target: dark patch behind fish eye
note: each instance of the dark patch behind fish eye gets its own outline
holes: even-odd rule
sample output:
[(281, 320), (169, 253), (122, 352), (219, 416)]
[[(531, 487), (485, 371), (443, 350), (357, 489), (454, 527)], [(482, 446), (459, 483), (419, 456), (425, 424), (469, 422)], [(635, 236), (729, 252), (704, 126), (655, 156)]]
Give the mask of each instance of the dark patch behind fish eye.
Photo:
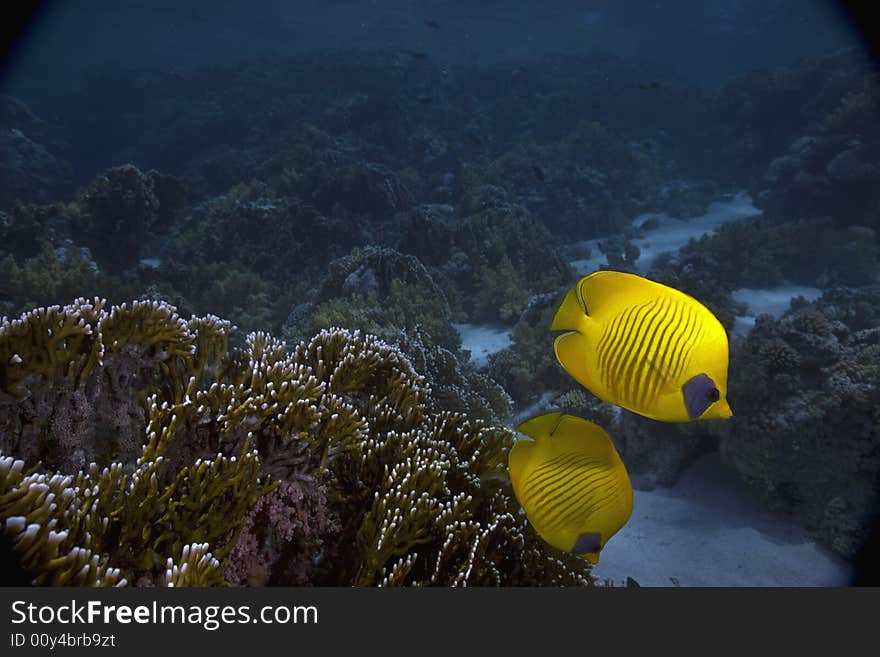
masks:
[(601, 534), (596, 532), (590, 532), (581, 534), (572, 549), (573, 554), (585, 554), (596, 553), (601, 550)]
[(685, 403), (688, 414), (691, 419), (697, 419), (704, 413), (709, 406), (720, 399), (720, 394), (712, 379), (705, 374), (699, 374), (685, 383), (682, 389)]

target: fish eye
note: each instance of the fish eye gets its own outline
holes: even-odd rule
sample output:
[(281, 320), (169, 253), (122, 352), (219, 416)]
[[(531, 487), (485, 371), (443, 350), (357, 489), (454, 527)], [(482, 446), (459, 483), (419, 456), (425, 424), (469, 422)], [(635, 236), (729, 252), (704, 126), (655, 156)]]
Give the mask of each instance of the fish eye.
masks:
[(720, 391), (714, 387), (707, 391), (707, 398), (709, 401), (714, 403), (720, 399)]

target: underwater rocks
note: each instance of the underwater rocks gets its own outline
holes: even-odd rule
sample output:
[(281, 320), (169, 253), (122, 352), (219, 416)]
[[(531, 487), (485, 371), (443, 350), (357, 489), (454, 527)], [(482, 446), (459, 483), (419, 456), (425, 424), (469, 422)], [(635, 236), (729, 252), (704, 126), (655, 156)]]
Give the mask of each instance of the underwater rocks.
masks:
[(429, 342), (457, 352), (460, 345), (460, 338), (452, 325), (453, 317), (444, 289), (436, 283), (426, 267), (416, 257), (383, 247), (356, 248), (349, 254), (329, 262), (327, 273), (307, 302), (300, 301), (286, 321), (284, 332), (287, 339), (297, 340), (321, 328), (340, 326), (365, 330), (391, 340), (402, 331), (418, 328)]
[(71, 172), (69, 166), (59, 158), (53, 147), (49, 144), (44, 125), (23, 103), (9, 96), (0, 95), (0, 209), (7, 209), (16, 202), (29, 203), (46, 203), (57, 199), (60, 194), (68, 190), (71, 180)]
[(115, 274), (138, 265), (146, 240), (157, 237), (169, 228), (177, 211), (182, 207), (186, 192), (177, 180), (153, 170), (144, 173), (131, 164), (109, 169), (95, 179), (78, 200), (78, 211), (70, 217), (70, 229), (89, 247), (101, 267)]
[(880, 132), (876, 118), (880, 90), (872, 62), (855, 50), (842, 50), (832, 55), (802, 62), (796, 67), (751, 74), (731, 80), (710, 99), (707, 110), (706, 143), (718, 144), (707, 159), (705, 170), (713, 172), (716, 178), (733, 180), (747, 188), (758, 206), (778, 222), (831, 219), (838, 226), (864, 225), (878, 230), (876, 190), (880, 175), (876, 162), (880, 145)]
[(20, 259), (34, 256), (39, 252), (44, 243), (58, 240), (64, 223), (64, 208), (59, 205), (40, 205), (16, 203), (5, 211), (0, 211), (0, 253), (13, 256)]
[(442, 269), (446, 277), (453, 282), (460, 295), (459, 301), (470, 321), (515, 321), (523, 311), (532, 295), (555, 290), (574, 279), (574, 272), (561, 256), (556, 247), (557, 243), (548, 230), (525, 209), (516, 205), (488, 209), (461, 218), (456, 224), (453, 236), (452, 257)]
[(264, 183), (254, 182), (235, 185), (224, 194), (191, 206), (178, 226), (174, 242), (165, 245), (170, 257), (179, 262), (198, 261), (209, 263), (237, 263), (240, 267), (254, 272), (277, 285), (287, 284), (324, 265), (327, 260), (344, 254), (365, 239), (359, 230), (350, 223), (326, 217), (314, 207), (292, 198), (280, 197)]
[(413, 195), (396, 174), (387, 167), (381, 164), (352, 158), (340, 152), (330, 151), (321, 154), (317, 161), (304, 173), (310, 193), (305, 198), (324, 212), (336, 215), (342, 213), (346, 215), (367, 215), (374, 218), (381, 219), (410, 208), (414, 201)]
[[(880, 291), (876, 288), (830, 291), (814, 303), (796, 302), (778, 321), (762, 315), (745, 341), (734, 343), (729, 387), (734, 417), (719, 428), (721, 454), (774, 508), (786, 513), (813, 532), (818, 539), (848, 559), (856, 553), (875, 519), (880, 469), (880, 336), (874, 307)], [(862, 313), (870, 305), (874, 316), (869, 320)]]
[(693, 423), (678, 425), (654, 421), (623, 410), (613, 420), (608, 428), (637, 488), (644, 490), (673, 485), (684, 470), (702, 455), (717, 448), (717, 437), (702, 423)]
[(788, 152), (772, 160), (763, 176), (754, 186), (755, 201), (772, 216), (801, 219), (832, 219), (837, 226), (849, 226), (863, 223), (878, 230), (876, 189), (880, 178), (880, 168), (876, 164), (880, 149), (880, 135), (875, 142), (865, 144), (856, 136), (814, 134), (795, 139), (789, 147)]
[(465, 214), (499, 206), (503, 203), (515, 203), (529, 209), (554, 235), (584, 238), (612, 233), (622, 229), (631, 215), (637, 213), (659, 188), (660, 165), (654, 157), (633, 146), (624, 136), (595, 121), (581, 120), (557, 141), (538, 145), (533, 138), (522, 138), (509, 146), (486, 166), (469, 165), (464, 172), (461, 212)]

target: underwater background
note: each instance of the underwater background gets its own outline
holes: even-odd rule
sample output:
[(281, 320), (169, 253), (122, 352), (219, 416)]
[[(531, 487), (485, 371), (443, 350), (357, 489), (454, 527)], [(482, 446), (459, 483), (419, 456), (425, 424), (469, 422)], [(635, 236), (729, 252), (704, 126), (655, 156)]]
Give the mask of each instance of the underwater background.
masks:
[[(832, 586), (876, 584), (880, 467), (880, 78), (864, 27), (840, 3), (818, 0), (472, 2), (428, 0), (205, 2), (58, 0), (38, 4), (27, 20), (4, 22), (13, 34), (0, 68), (0, 496), (2, 584), (59, 585), (451, 585)], [(601, 268), (639, 274), (692, 295), (714, 313), (729, 335), (731, 419), (666, 424), (603, 402), (566, 373), (555, 357), (551, 321), (567, 290)], [(607, 430), (633, 482), (633, 514), (594, 564), (547, 544), (529, 523), (511, 486), (507, 463), (519, 421), (554, 409), (589, 420)]]

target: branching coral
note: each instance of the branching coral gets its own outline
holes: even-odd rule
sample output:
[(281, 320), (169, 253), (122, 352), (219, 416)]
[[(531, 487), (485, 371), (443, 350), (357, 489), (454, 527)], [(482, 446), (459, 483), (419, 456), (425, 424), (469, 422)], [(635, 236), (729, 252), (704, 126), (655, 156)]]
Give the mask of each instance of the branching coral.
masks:
[(454, 353), (440, 346), (430, 344), (419, 329), (399, 334), (395, 341), (406, 354), (418, 371), (424, 374), (432, 390), (430, 401), (433, 410), (460, 412), (472, 418), (494, 423), (504, 422), (511, 413), (513, 401), (504, 389), (491, 378), (468, 364), (463, 364)]
[[(226, 352), (230, 324), (212, 316), (184, 321), (166, 303), (140, 302), (106, 309), (103, 300), (80, 300), (68, 306), (37, 310), (0, 327), (4, 392), (15, 399), (39, 399), (50, 409), (64, 408), (74, 430), (65, 434), (57, 423), (40, 424), (19, 404), (3, 428), (3, 450), (27, 452), (27, 460), (65, 469), (65, 474), (24, 470), (24, 461), (5, 456), (0, 463), (0, 521), (22, 568), (39, 584), (136, 585), (185, 585), (318, 583), (363, 585), (584, 584), (592, 582), (587, 564), (574, 557), (556, 554), (536, 540), (519, 511), (504, 469), (513, 434), (453, 413), (432, 413), (430, 388), (401, 351), (368, 334), (328, 329), (291, 349), (265, 333), (250, 333), (242, 349)], [(140, 427), (141, 450), (105, 449), (115, 458), (101, 465), (93, 403), (129, 401), (131, 427)], [(26, 442), (26, 435), (42, 435), (44, 440)]]

